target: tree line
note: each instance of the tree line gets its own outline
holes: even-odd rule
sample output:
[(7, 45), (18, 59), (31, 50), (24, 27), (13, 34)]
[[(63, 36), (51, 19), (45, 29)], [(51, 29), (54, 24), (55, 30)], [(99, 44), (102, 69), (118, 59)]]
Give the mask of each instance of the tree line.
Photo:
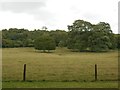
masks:
[(51, 51), (49, 50), (55, 50), (56, 47), (66, 47), (74, 51), (95, 51), (93, 52), (100, 51), (106, 51), (115, 49), (120, 48), (120, 39), (119, 41), (120, 35), (118, 34), (114, 34), (111, 29), (110, 24), (105, 22), (100, 22), (97, 24), (91, 24), (90, 22), (82, 20), (75, 20), (72, 25), (68, 25), (68, 31), (62, 30), (49, 30), (49, 32), (45, 26), (43, 29), (36, 29), (32, 31), (23, 28), (23, 29), (12, 28), (8, 29), (3, 29), (0, 33), (2, 32), (2, 47), (5, 48), (23, 47), (35, 47), (35, 49), (46, 51), (45, 50)]
[(34, 47), (34, 41), (38, 38), (42, 36), (46, 36), (46, 37), (50, 36), (50, 37), (54, 38), (55, 44), (55, 46), (58, 46), (60, 42), (62, 42), (65, 44), (62, 46), (66, 46), (66, 42), (68, 35), (68, 33), (66, 31), (62, 30), (54, 30), (50, 31), (46, 30), (39, 30), (41, 29), (36, 30), (36, 29), (33, 31), (29, 31), (28, 29), (24, 29), (10, 28), (11, 29), (6, 30), (8, 29), (3, 29), (2, 32), (2, 47), (5, 48), (20, 47)]

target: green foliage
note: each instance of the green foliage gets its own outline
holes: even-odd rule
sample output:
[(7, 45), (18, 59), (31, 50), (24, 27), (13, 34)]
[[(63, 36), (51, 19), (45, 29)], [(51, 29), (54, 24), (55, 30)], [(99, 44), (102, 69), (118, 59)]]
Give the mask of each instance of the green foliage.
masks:
[(89, 47), (90, 51), (106, 51), (110, 48), (108, 47), (111, 46), (111, 44), (108, 36), (100, 35), (100, 33), (98, 32), (94, 32), (94, 34), (92, 34), (89, 38)]
[(14, 41), (13, 40), (3, 39), (2, 40), (2, 47), (8, 47), (6, 48), (10, 47), (10, 48), (14, 47)]
[(68, 48), (71, 49), (78, 49), (80, 51), (86, 50), (88, 46), (88, 39), (92, 25), (91, 23), (81, 20), (77, 20), (72, 24), (74, 25), (68, 26), (69, 31), (68, 36), (69, 36), (68, 39)]
[(99, 51), (108, 51), (110, 49), (114, 49), (116, 46), (115, 38), (112, 32), (109, 24), (104, 22), (101, 22), (95, 25), (93, 25), (89, 22), (81, 20), (77, 20), (72, 24), (74, 25), (68, 26), (69, 31), (68, 36), (69, 36), (68, 39), (68, 48), (71, 49), (82, 51), (86, 51), (86, 50), (98, 52)]
[(64, 47), (65, 45), (64, 41), (60, 41), (58, 45), (58, 47)]
[[(11, 28), (8, 30), (6, 29), (2, 30), (2, 37), (3, 41), (2, 39), (3, 43), (2, 47), (9, 47), (7, 48), (12, 47), (24, 47), (25, 46), (24, 43), (27, 39), (28, 37), (28, 30), (24, 29)], [(11, 44), (12, 44), (12, 45), (11, 46)]]
[[(55, 46), (58, 47), (66, 47), (75, 51), (107, 51), (111, 49), (113, 49), (120, 48), (120, 40), (118, 39), (120, 36), (116, 34), (113, 34), (110, 26), (109, 23), (101, 22), (97, 24), (92, 24), (89, 22), (82, 20), (75, 20), (73, 24), (68, 26), (68, 32), (63, 30), (53, 30), (47, 31), (47, 27), (45, 26), (42, 27), (42, 30), (38, 29), (32, 30), (34, 31), (29, 31), (29, 30), (22, 28), (24, 29), (11, 28), (7, 30), (8, 29), (3, 29), (2, 32), (2, 39), (3, 43), (2, 47), (6, 48), (13, 47), (11, 48), (18, 47), (34, 47), (34, 41), (39, 37), (45, 35), (47, 35), (53, 38), (55, 42)], [(1, 42), (0, 45), (2, 44)]]
[(92, 51), (107, 51), (111, 48), (113, 48), (113, 47), (112, 43), (113, 45), (112, 40), (114, 37), (111, 30), (110, 25), (107, 23), (101, 22), (96, 25), (93, 25), (93, 30), (91, 30), (91, 35), (89, 37), (89, 49)]
[(45, 50), (49, 50), (47, 51), (51, 50), (55, 50), (56, 47), (54, 39), (48, 35), (43, 35), (41, 36), (37, 39), (34, 41), (34, 45), (35, 49), (42, 50), (45, 52)]
[(58, 45), (62, 42), (64, 45), (63, 46), (65, 47), (67, 43), (68, 42), (66, 42), (68, 37), (68, 33), (65, 31), (61, 30), (57, 30), (55, 31), (50, 31), (50, 36), (54, 38), (56, 45), (56, 46), (60, 46)]
[(116, 34), (115, 36), (116, 46), (119, 50), (120, 48), (120, 34)]
[[(67, 36), (67, 32), (62, 30), (50, 31), (45, 30), (48, 28), (45, 27), (41, 29), (44, 29), (42, 30), (38, 29), (37, 31), (36, 29), (33, 31), (29, 31), (25, 29), (10, 28), (9, 30), (5, 29), (2, 30), (2, 38), (8, 40), (12, 40), (14, 43), (13, 47), (34, 47), (34, 39), (35, 41), (38, 37), (43, 35), (46, 34), (50, 35), (53, 39), (54, 38), (56, 45), (57, 47), (59, 43), (61, 40), (64, 44), (64, 48), (66, 46), (66, 42), (68, 37)], [(5, 45), (2, 47), (9, 47), (9, 45)], [(5, 43), (8, 44), (10, 43)]]

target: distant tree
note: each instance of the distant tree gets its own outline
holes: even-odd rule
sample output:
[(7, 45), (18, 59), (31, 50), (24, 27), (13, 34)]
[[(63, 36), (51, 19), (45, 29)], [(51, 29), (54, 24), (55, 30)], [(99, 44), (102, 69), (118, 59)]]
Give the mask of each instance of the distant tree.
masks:
[(117, 40), (117, 46), (119, 50), (120, 48), (120, 35), (119, 33)]
[(64, 41), (60, 41), (58, 45), (58, 47), (64, 47), (65, 45)]
[(26, 29), (22, 28), (24, 29), (11, 28), (7, 30), (8, 29), (3, 29), (2, 32), (2, 39), (4, 39), (8, 41), (10, 40), (14, 41), (14, 43), (13, 47), (33, 47), (34, 45), (34, 39), (35, 41), (38, 37), (43, 35), (46, 34), (50, 35), (53, 39), (54, 38), (56, 45), (57, 47), (60, 41), (64, 42), (64, 46), (66, 46), (67, 34), (67, 32), (62, 30), (51, 31), (47, 31), (47, 27), (44, 26), (42, 29), (43, 30), (37, 29), (33, 30), (35, 31), (30, 31)]
[(67, 40), (68, 44), (67, 47), (70, 49), (82, 51), (86, 50), (88, 46), (88, 39), (90, 32), (90, 31), (92, 28), (92, 24), (89, 22), (82, 20), (78, 20), (74, 21), (73, 25), (68, 26), (68, 31), (69, 29), (68, 36), (68, 42)]
[(23, 47), (34, 47), (34, 39), (33, 41), (30, 37), (29, 39), (23, 40)]
[(56, 31), (51, 31), (49, 32), (50, 36), (54, 38), (56, 45), (56, 46), (60, 46), (59, 45), (61, 42), (65, 44), (63, 45), (64, 47), (67, 46), (67, 42), (66, 42), (68, 37), (68, 33), (66, 31), (60, 30), (54, 30)]
[(48, 29), (45, 25), (44, 27), (43, 25), (42, 30), (47, 30)]
[(13, 40), (3, 39), (2, 40), (2, 47), (5, 48), (13, 48), (14, 46), (14, 41)]
[(111, 48), (113, 48), (115, 44), (114, 43), (114, 37), (111, 29), (109, 24), (104, 22), (101, 22), (97, 24), (92, 26), (93, 28), (91, 31), (91, 35), (88, 37), (89, 41), (88, 40), (89, 44), (89, 49), (92, 51), (107, 51)]
[(72, 24), (74, 25), (68, 26), (69, 31), (68, 34), (68, 48), (70, 49), (82, 51), (87, 51), (85, 50), (94, 51), (108, 51), (109, 49), (113, 49), (117, 46), (114, 45), (116, 44), (114, 34), (112, 32), (111, 28), (109, 24), (104, 22), (101, 22), (95, 25), (93, 25), (89, 22), (81, 20), (77, 20)]
[(14, 47), (23, 47), (23, 42), (18, 40), (14, 41)]
[(120, 48), (120, 34), (116, 34), (115, 37), (117, 46), (116, 44), (116, 46), (119, 50)]
[(100, 22), (100, 23), (94, 25), (89, 22), (82, 20), (75, 20), (73, 24), (68, 26), (68, 32), (63, 30), (54, 30), (48, 31), (46, 26), (42, 26), (44, 27), (40, 30), (41, 29), (36, 29), (32, 31), (30, 31), (26, 29), (22, 28), (22, 29), (13, 28), (7, 29), (3, 29), (1, 33), (2, 33), (2, 40), (0, 44), (1, 45), (2, 43), (2, 47), (8, 47), (6, 48), (17, 47), (34, 47), (34, 43), (38, 38), (38, 37), (42, 36), (46, 36), (51, 38), (54, 39), (55, 45), (57, 47), (66, 47), (69, 49), (80, 51), (84, 51), (88, 50), (93, 51), (101, 51), (105, 50), (106, 51), (110, 49), (120, 48), (120, 40), (117, 38), (120, 38), (120, 35), (119, 35), (112, 33), (112, 31), (109, 24), (104, 22)]
[(34, 41), (34, 45), (35, 49), (39, 50), (43, 50), (44, 53), (47, 49), (49, 53), (50, 50), (55, 50), (56, 48), (55, 42), (53, 38), (48, 35), (43, 35), (41, 36)]

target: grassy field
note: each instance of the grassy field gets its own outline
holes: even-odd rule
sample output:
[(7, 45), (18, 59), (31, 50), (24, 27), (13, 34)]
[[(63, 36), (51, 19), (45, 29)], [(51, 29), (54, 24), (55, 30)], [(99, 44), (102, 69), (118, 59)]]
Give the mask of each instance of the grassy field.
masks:
[[(41, 53), (33, 48), (7, 48), (2, 49), (2, 61), (3, 73), (2, 71), (3, 78), (2, 76), (3, 82), (3, 87), (77, 87), (82, 88), (87, 87), (85, 88), (93, 87), (91, 88), (98, 87), (117, 87), (118, 69), (118, 53), (117, 51), (113, 51), (101, 53), (80, 52), (70, 52), (68, 49), (64, 48), (59, 48), (51, 53)], [(27, 66), (27, 73), (26, 77), (27, 81), (25, 82), (20, 82), (22, 81), (23, 69), (23, 65), (26, 64)], [(98, 81), (94, 82), (94, 65), (97, 64), (98, 68)], [(51, 81), (51, 85), (50, 83)]]
[(12, 88), (10, 87), (15, 88), (117, 88), (118, 86), (119, 85), (115, 83), (117, 82), (112, 82), (104, 81), (106, 82), (101, 81), (93, 82), (33, 82), (35, 81), (31, 82), (14, 82), (10, 81), (12, 82), (5, 82), (3, 83), (3, 87)]

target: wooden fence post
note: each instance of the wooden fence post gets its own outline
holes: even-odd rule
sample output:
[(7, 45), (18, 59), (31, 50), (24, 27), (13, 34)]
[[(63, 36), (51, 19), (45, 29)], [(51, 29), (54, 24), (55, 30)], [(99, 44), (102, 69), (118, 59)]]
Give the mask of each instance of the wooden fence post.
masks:
[(26, 79), (26, 64), (24, 64), (24, 68), (23, 75), (23, 81), (27, 80)]
[(97, 81), (97, 64), (95, 64), (95, 81)]

